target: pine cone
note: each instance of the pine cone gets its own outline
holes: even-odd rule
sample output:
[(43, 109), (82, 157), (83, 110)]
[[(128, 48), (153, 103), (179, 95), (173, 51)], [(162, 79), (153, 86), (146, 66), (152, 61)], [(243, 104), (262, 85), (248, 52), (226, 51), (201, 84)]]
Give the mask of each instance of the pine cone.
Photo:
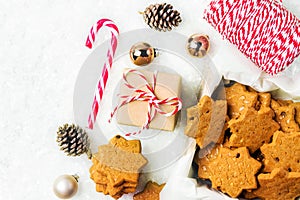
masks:
[(154, 28), (155, 30), (162, 31), (168, 31), (172, 30), (173, 25), (175, 27), (179, 25), (179, 24), (182, 20), (180, 16), (180, 14), (177, 10), (173, 10), (173, 6), (169, 4), (163, 3), (164, 4), (159, 4), (151, 5), (145, 9), (146, 10), (142, 13), (145, 21), (150, 27), (150, 28)]
[(89, 140), (88, 137), (87, 133), (81, 128), (77, 125), (71, 124), (73, 125), (65, 124), (59, 128), (57, 132), (57, 141), (59, 146), (62, 147), (59, 149), (63, 151), (69, 156), (78, 156), (84, 153), (87, 153), (89, 158), (90, 158)]

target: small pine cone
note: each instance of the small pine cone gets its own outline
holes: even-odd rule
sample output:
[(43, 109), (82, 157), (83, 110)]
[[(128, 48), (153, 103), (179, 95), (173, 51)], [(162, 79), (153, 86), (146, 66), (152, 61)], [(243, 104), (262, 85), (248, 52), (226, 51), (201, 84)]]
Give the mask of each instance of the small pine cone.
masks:
[(77, 125), (71, 124), (73, 125), (65, 124), (64, 125), (59, 127), (57, 133), (57, 141), (59, 146), (62, 147), (59, 149), (63, 151), (69, 156), (78, 156), (84, 153), (87, 153), (89, 158), (90, 157), (89, 152), (90, 154), (89, 145), (89, 141), (87, 133), (81, 128)]
[(145, 21), (149, 26), (149, 27), (159, 31), (171, 31), (173, 26), (174, 27), (175, 27), (179, 25), (179, 24), (182, 20), (180, 16), (180, 14), (177, 10), (173, 10), (173, 6), (169, 4), (163, 3), (164, 4), (159, 4), (151, 5), (145, 9), (146, 10), (142, 13)]

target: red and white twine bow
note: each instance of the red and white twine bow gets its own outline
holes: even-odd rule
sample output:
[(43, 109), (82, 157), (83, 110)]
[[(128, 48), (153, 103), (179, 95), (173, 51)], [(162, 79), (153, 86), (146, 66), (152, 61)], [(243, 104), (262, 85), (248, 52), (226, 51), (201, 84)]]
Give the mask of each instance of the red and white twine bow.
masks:
[(248, 57), (258, 66), (263, 70), (271, 75), (276, 74), (289, 66), (300, 53), (300, 20), (293, 14), (283, 7), (281, 0), (212, 0), (208, 7), (204, 13), (204, 18), (225, 38), (238, 47), (238, 49)]
[[(134, 69), (129, 69), (123, 73), (123, 78), (125, 86), (132, 90), (135, 95), (132, 96), (128, 95), (120, 95), (120, 99), (124, 99), (120, 104), (116, 106), (111, 114), (111, 118), (109, 119), (109, 123), (114, 115), (119, 108), (131, 102), (138, 101), (143, 101), (148, 102), (148, 109), (146, 118), (145, 122), (139, 131), (131, 133), (127, 133), (126, 136), (138, 134), (144, 129), (148, 129), (151, 122), (157, 113), (167, 117), (174, 115), (182, 108), (182, 100), (178, 97), (171, 97), (164, 99), (158, 99), (155, 94), (155, 90), (157, 79), (157, 71), (153, 72), (153, 77), (152, 84), (150, 84), (144, 74)], [(129, 73), (133, 73), (143, 80), (147, 89), (148, 90), (142, 90), (134, 86), (127, 81), (127, 76)], [(163, 111), (160, 107), (160, 105), (165, 105), (174, 106), (174, 109), (172, 111), (168, 112)]]
[(92, 109), (88, 117), (88, 128), (93, 129), (95, 123), (99, 108), (99, 105), (103, 97), (104, 90), (109, 77), (109, 72), (112, 66), (113, 60), (115, 53), (117, 47), (119, 30), (115, 23), (112, 20), (108, 19), (101, 19), (97, 21), (97, 23), (93, 25), (90, 31), (86, 41), (86, 45), (88, 48), (92, 48), (94, 44), (96, 39), (96, 35), (100, 29), (104, 26), (108, 28), (110, 31), (111, 35), (111, 39), (109, 49), (107, 50), (107, 54), (106, 59), (103, 66), (101, 77), (100, 77), (96, 87), (93, 101), (92, 105)]

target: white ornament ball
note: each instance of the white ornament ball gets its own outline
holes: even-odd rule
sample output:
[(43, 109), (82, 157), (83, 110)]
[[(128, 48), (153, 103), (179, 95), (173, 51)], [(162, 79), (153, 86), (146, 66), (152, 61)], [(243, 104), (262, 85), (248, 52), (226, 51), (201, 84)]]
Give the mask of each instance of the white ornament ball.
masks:
[(77, 193), (78, 187), (78, 179), (79, 177), (75, 175), (61, 175), (55, 180), (53, 186), (53, 190), (56, 196), (62, 199), (68, 199), (72, 197)]

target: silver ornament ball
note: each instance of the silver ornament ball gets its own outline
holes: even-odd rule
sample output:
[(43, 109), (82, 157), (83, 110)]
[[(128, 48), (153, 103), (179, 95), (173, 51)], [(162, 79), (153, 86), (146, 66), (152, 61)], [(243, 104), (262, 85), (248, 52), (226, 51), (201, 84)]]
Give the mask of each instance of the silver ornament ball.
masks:
[(209, 50), (210, 46), (209, 38), (207, 35), (197, 34), (193, 34), (188, 38), (187, 47), (186, 45), (187, 51), (188, 51), (190, 55), (201, 58), (202, 57), (206, 55)]
[(55, 180), (53, 186), (53, 190), (56, 196), (62, 199), (68, 199), (72, 197), (77, 193), (78, 187), (78, 178), (80, 178), (76, 175), (61, 175)]
[(143, 42), (138, 42), (131, 47), (130, 52), (129, 51), (131, 61), (136, 65), (141, 66), (147, 65), (147, 64), (151, 63), (156, 56), (156, 49), (153, 48), (150, 44)]

